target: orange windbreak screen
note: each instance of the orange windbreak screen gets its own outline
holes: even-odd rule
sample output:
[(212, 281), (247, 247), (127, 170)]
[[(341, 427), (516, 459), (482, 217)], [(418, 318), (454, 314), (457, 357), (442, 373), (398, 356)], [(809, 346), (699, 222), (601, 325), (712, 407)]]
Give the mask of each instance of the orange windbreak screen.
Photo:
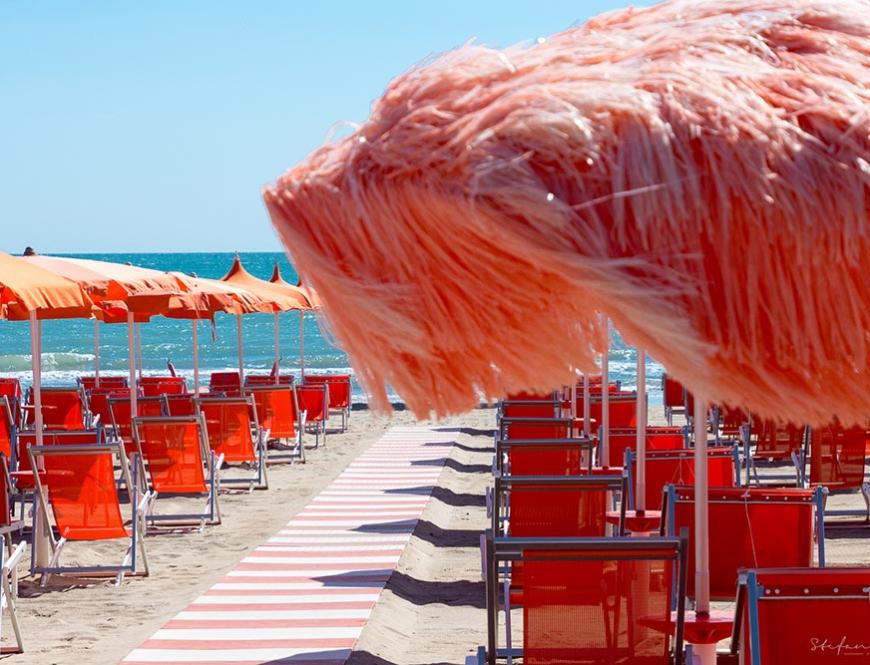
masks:
[(277, 388), (273, 389), (259, 388), (254, 390), (250, 390), (248, 394), (254, 397), (258, 421), (261, 427), (270, 431), (270, 437), (275, 439), (292, 438), (296, 436), (296, 416), (292, 388)]
[(523, 662), (527, 665), (566, 665), (612, 663), (666, 665), (670, 664), (669, 637), (665, 632), (646, 627), (652, 621), (666, 626), (670, 624), (672, 563), (663, 561), (601, 560), (597, 561), (565, 560), (566, 553), (527, 552), (523, 561)]
[(317, 422), (326, 420), (328, 417), (328, 397), (327, 390), (320, 386), (307, 387), (303, 386), (296, 389), (300, 410), (306, 411), (306, 416), (307, 422)]
[(110, 448), (91, 453), (59, 454), (48, 454), (43, 456), (45, 468), (44, 483), (48, 488), (48, 493), (59, 534), (70, 540), (93, 540), (128, 537), (128, 533), (124, 525), (115, 488), (114, 467), (114, 455)]
[[(758, 619), (760, 634), (761, 663), (782, 663), (830, 665), (870, 662), (870, 604), (867, 591), (870, 586), (870, 569), (837, 569), (831, 568), (796, 571), (757, 571), (757, 582), (767, 588), (776, 588), (778, 593), (775, 600), (760, 600), (758, 604)], [(750, 663), (749, 620), (748, 605), (744, 608), (741, 648), (744, 657), (741, 662)]]
[(245, 400), (211, 402), (203, 399), (200, 403), (200, 409), (205, 419), (210, 448), (218, 455), (223, 454), (225, 462), (256, 462), (256, 456), (249, 417), (249, 403)]
[(205, 475), (197, 421), (193, 419), (173, 422), (138, 422), (139, 444), (148, 467), (152, 482), (153, 489), (160, 493), (208, 493)]
[[(813, 491), (800, 489), (732, 488), (714, 488), (709, 491), (710, 585), (712, 597), (732, 600), (736, 593), (738, 572), (740, 568), (804, 567), (811, 565), (814, 533), (814, 514)], [(690, 597), (694, 592), (694, 555), (695, 539), (694, 516), (694, 488), (681, 487), (677, 489), (679, 498), (674, 511), (674, 533), (679, 533), (682, 528), (689, 528), (688, 591)]]

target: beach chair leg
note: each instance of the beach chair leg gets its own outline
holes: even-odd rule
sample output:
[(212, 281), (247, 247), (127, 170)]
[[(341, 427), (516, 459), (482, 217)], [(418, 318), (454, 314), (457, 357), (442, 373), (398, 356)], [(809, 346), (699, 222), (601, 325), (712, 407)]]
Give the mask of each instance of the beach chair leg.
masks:
[(863, 483), (861, 488), (861, 492), (865, 502), (866, 510), (866, 517), (868, 522), (870, 522), (870, 483)]
[(61, 538), (56, 545), (48, 566), (48, 570), (43, 573), (40, 583), (41, 589), (46, 587), (51, 576), (51, 570), (57, 568), (60, 556), (67, 541), (65, 537), (61, 537)]
[(512, 665), (512, 641), (510, 591), (510, 580), (506, 578), (503, 585), (504, 591), (505, 623), (505, 634), (507, 657), (507, 665)]

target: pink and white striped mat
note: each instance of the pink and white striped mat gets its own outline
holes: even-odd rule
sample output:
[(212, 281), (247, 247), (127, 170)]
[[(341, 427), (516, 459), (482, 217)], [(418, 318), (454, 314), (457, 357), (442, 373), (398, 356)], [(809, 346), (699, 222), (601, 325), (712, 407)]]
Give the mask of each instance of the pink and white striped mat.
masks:
[(341, 665), (347, 660), (380, 594), (392, 574), (426, 504), (455, 438), (453, 433), (421, 428), (393, 428), (358, 458), (273, 537), (242, 560), (229, 574), (167, 623), (121, 662), (140, 664), (196, 663), (200, 665), (228, 665), (238, 663)]

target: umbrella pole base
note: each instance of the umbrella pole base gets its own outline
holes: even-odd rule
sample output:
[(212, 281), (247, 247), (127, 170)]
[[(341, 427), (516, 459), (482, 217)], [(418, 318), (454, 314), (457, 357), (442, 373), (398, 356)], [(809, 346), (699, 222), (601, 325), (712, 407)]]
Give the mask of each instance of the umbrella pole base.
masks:
[(686, 664), (688, 665), (716, 665), (716, 649), (717, 645), (715, 643), (711, 644), (691, 644), (693, 659)]

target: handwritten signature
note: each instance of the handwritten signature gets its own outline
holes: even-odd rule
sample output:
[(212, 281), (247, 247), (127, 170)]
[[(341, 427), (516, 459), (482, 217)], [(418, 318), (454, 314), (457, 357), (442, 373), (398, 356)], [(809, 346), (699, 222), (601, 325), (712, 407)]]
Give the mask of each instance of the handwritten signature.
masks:
[(856, 643), (851, 643), (847, 641), (845, 634), (837, 643), (826, 638), (810, 638), (810, 652), (833, 652), (837, 655), (859, 655), (861, 651), (866, 655), (870, 655), (870, 644)]

